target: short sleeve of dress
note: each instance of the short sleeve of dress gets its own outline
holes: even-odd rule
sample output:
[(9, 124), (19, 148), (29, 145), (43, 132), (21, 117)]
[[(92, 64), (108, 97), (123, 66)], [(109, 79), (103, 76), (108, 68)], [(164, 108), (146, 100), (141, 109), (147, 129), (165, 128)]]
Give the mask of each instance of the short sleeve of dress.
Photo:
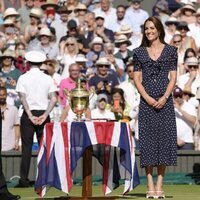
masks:
[(170, 64), (169, 69), (169, 71), (177, 71), (177, 63), (178, 59), (177, 48), (172, 46), (170, 46), (169, 51), (170, 51), (169, 54), (170, 58), (169, 56), (170, 63), (168, 64)]
[(142, 65), (139, 59), (138, 58), (138, 53), (134, 51), (133, 52), (133, 59), (134, 71), (141, 71), (142, 69)]

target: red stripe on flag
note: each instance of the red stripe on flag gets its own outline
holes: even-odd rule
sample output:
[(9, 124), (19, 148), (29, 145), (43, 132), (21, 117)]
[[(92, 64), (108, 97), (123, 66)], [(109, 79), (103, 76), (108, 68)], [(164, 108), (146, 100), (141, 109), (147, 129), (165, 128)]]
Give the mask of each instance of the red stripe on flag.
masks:
[(112, 136), (113, 136), (114, 122), (108, 122), (104, 123), (100, 122), (94, 122), (95, 133), (98, 145), (99, 144), (104, 144), (109, 145), (111, 144)]
[(52, 123), (48, 123), (45, 125), (46, 133), (46, 164), (48, 164), (50, 156), (51, 151), (50, 153), (50, 151), (52, 139), (53, 133), (53, 128), (54, 124)]
[(70, 162), (69, 147), (68, 134), (71, 134), (69, 133), (68, 132), (68, 123), (63, 123), (65, 122), (61, 123), (61, 128), (63, 137), (64, 147), (65, 158), (66, 172), (68, 187), (68, 190), (69, 192), (72, 186), (72, 178), (70, 172)]

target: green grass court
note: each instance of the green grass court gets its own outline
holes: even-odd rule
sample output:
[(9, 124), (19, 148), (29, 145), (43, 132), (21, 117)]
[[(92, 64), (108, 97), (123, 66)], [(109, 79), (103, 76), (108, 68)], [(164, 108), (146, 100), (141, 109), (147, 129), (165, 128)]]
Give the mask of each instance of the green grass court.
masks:
[[(164, 187), (165, 191), (166, 199), (181, 200), (200, 200), (200, 185), (167, 185)], [(140, 185), (125, 196), (124, 197), (120, 197), (120, 193), (121, 194), (123, 190), (123, 186), (121, 186), (112, 192), (113, 193), (110, 194), (115, 196), (119, 195), (119, 199), (138, 199), (140, 200), (145, 199), (145, 195), (146, 187), (145, 185)], [(39, 196), (34, 192), (34, 188), (21, 189), (19, 188), (10, 188), (10, 191), (14, 194), (19, 194), (23, 200), (32, 200), (39, 199)], [(45, 199), (53, 200), (56, 197), (63, 196), (67, 195), (65, 194), (60, 191), (53, 188), (50, 188), (45, 196), (44, 200)], [(70, 193), (71, 196), (81, 196), (81, 190), (82, 190), (81, 186), (73, 186), (73, 187)], [(93, 186), (93, 196), (103, 195), (101, 191), (102, 187), (98, 185), (99, 186)]]

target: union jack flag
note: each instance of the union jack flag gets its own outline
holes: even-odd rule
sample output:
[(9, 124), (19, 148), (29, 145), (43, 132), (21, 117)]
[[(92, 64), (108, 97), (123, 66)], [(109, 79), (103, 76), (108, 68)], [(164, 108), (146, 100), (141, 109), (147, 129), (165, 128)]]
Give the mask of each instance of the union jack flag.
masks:
[(134, 141), (128, 123), (116, 122), (95, 122), (87, 121), (85, 122), (49, 123), (45, 126), (42, 140), (40, 146), (38, 157), (36, 182), (35, 183), (35, 191), (42, 197), (46, 194), (46, 185), (52, 186), (68, 194), (73, 184), (72, 173), (76, 167), (78, 159), (82, 156), (86, 148), (93, 145), (93, 153), (103, 167), (103, 186), (102, 188), (105, 195), (110, 193), (115, 188), (119, 185), (119, 179), (125, 179), (124, 194), (136, 187), (140, 182), (135, 160)]

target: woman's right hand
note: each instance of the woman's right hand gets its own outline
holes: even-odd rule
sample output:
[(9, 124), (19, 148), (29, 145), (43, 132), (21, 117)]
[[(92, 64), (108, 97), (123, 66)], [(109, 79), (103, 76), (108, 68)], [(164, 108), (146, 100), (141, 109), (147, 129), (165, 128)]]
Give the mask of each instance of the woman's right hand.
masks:
[(158, 102), (153, 98), (149, 96), (150, 97), (146, 98), (146, 101), (150, 106), (155, 107), (157, 106)]

